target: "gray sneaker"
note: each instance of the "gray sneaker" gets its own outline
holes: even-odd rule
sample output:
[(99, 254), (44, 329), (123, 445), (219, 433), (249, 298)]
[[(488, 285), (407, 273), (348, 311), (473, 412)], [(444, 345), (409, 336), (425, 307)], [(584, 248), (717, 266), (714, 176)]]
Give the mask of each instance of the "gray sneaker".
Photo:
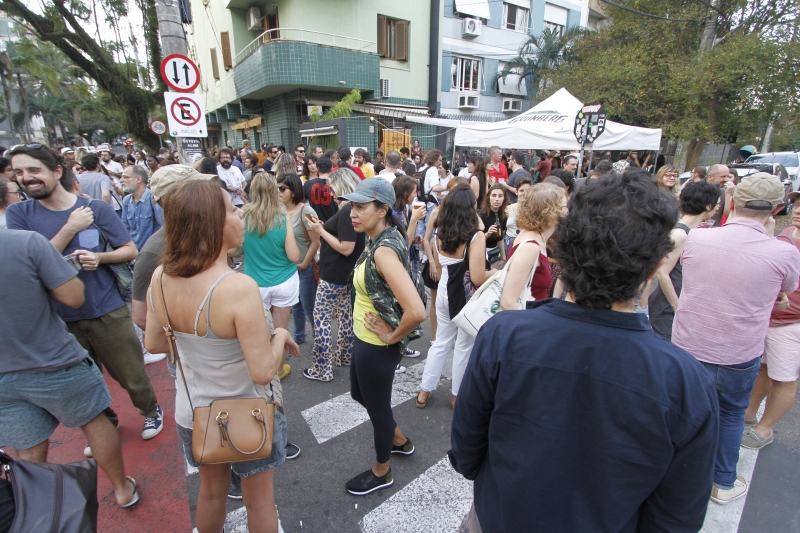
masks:
[(758, 450), (773, 442), (774, 438), (772, 430), (767, 438), (763, 437), (753, 427), (750, 431), (745, 433), (742, 438), (741, 446), (749, 449)]
[(744, 428), (745, 428), (744, 432), (745, 434), (748, 432), (749, 428), (755, 427), (756, 426), (758, 422), (758, 418), (748, 419), (744, 418)]

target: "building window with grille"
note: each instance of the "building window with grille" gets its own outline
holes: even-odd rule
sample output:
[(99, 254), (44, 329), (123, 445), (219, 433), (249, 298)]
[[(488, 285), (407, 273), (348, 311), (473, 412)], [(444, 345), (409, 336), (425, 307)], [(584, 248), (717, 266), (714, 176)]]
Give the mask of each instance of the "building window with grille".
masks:
[(563, 35), (566, 29), (568, 16), (568, 10), (562, 7), (547, 3), (545, 4), (544, 23), (544, 28), (552, 30), (559, 35)]
[(407, 61), (409, 48), (409, 22), (405, 20), (395, 19), (382, 15), (378, 15), (378, 55), (383, 58), (392, 59), (400, 61)]
[(503, 20), (504, 28), (510, 30), (520, 32), (527, 32), (529, 28), (530, 13), (529, 9), (510, 3), (504, 3), (503, 6), (504, 11), (503, 16)]
[(481, 84), (481, 59), (477, 58), (470, 58), (453, 56), (451, 66), (451, 89), (463, 92), (479, 92)]

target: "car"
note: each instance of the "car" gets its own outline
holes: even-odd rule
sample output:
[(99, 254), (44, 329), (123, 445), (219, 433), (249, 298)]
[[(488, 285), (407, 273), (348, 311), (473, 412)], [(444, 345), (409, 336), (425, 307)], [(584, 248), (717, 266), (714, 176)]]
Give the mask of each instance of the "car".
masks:
[[(783, 215), (787, 214), (789, 206), (793, 203), (794, 200), (790, 200), (788, 196), (793, 190), (793, 183), (797, 181), (795, 176), (794, 180), (790, 179), (787, 169), (781, 164), (776, 162), (744, 162), (746, 163), (732, 164), (728, 168), (735, 169), (740, 181), (750, 175), (760, 172), (765, 172), (777, 176), (783, 184), (784, 188), (784, 205), (782, 210), (776, 214)], [(752, 156), (749, 160), (756, 156)]]
[(788, 175), (788, 179), (792, 182), (792, 190), (796, 191), (800, 190), (800, 160), (800, 154), (796, 151), (786, 151), (784, 152), (770, 152), (753, 155), (746, 159), (744, 163), (776, 163), (782, 166), (786, 171)]

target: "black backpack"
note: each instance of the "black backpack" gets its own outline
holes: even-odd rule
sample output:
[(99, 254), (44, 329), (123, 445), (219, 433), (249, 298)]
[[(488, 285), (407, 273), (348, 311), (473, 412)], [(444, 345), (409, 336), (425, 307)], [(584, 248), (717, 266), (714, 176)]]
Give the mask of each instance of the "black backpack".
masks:
[(432, 191), (424, 191), (426, 173), (431, 167), (427, 165), (418, 170), (412, 177), (417, 180), (418, 184), (417, 191), (417, 199), (422, 202), (438, 205), (439, 202), (435, 195), (432, 194)]

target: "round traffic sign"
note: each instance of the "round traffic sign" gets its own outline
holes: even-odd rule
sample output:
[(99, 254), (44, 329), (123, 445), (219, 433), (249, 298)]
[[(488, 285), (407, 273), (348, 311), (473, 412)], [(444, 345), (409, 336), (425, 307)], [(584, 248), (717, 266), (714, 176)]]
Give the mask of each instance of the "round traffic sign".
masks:
[(189, 58), (180, 54), (171, 54), (164, 58), (161, 63), (160, 68), (162, 78), (169, 87), (180, 92), (191, 92), (195, 90), (199, 84), (200, 80), (200, 71), (193, 61)]
[(166, 125), (163, 121), (157, 120), (153, 120), (150, 124), (150, 129), (155, 135), (162, 136), (166, 133), (167, 129)]

